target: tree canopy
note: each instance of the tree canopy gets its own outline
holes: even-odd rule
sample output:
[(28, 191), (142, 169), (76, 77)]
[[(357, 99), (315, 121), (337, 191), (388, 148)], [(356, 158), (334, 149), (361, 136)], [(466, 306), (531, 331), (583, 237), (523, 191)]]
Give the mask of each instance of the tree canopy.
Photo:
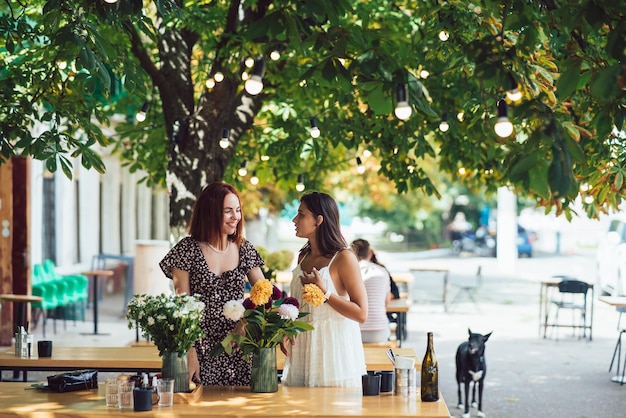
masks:
[[(143, 170), (149, 183), (168, 184), (172, 227), (186, 223), (196, 194), (208, 182), (222, 180), (244, 185), (236, 172), (242, 166), (275, 196), (292, 197), (299, 175), (308, 188), (320, 187), (331, 173), (356, 167), (367, 151), (400, 193), (410, 190), (439, 195), (425, 167), (428, 160), (469, 185), (483, 185), (491, 192), (504, 185), (550, 209), (569, 213), (572, 203), (580, 197), (590, 217), (617, 207), (624, 198), (625, 156), (626, 4), (615, 0), (515, 0), (511, 1), (337, 0), (294, 1), (290, 0), (117, 0), (5, 0), (0, 21), (0, 155), (3, 161), (17, 154), (45, 160), (47, 169), (72, 175), (71, 157), (78, 157), (84, 167), (105, 171), (96, 146), (113, 146), (132, 171)], [(514, 132), (502, 138), (494, 133), (494, 125), (506, 111)], [(263, 90), (254, 96), (244, 89), (244, 79), (262, 75)], [(394, 116), (394, 107), (406, 98), (413, 114), (405, 121)], [(508, 98), (506, 93), (517, 88), (521, 94), (519, 101)], [(316, 139), (309, 134), (314, 122), (322, 133)], [(135, 116), (142, 109), (147, 117), (143, 122)], [(102, 133), (105, 127), (114, 128), (115, 135)], [(445, 118), (448, 129), (439, 126)]]

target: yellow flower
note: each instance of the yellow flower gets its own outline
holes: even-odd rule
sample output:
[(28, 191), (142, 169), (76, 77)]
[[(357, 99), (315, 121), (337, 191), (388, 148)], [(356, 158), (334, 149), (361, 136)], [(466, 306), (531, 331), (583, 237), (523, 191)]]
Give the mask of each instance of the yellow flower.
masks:
[(315, 307), (322, 305), (326, 300), (324, 295), (321, 290), (317, 285), (310, 283), (304, 285), (302, 293), (303, 301)]
[(257, 306), (266, 304), (272, 295), (273, 291), (273, 285), (269, 280), (265, 279), (260, 279), (255, 283), (250, 292), (250, 300)]

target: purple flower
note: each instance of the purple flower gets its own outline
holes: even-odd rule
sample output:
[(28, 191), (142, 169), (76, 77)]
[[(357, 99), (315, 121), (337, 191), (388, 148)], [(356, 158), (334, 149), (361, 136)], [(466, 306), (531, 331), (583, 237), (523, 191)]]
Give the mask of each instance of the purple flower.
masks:
[(273, 301), (280, 300), (283, 296), (283, 292), (278, 287), (274, 285), (273, 288), (273, 292), (271, 298)]
[(246, 298), (243, 302), (243, 306), (244, 306), (246, 310), (251, 309), (255, 309), (256, 307), (256, 305), (249, 299), (251, 298)]
[(283, 304), (289, 304), (294, 306), (299, 309), (299, 301), (294, 297), (287, 297), (283, 302)]

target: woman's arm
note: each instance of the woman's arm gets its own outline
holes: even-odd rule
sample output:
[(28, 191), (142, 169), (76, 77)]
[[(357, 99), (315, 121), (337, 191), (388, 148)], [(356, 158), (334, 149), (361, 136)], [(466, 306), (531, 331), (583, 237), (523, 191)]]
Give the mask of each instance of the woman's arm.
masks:
[[(351, 250), (344, 250), (337, 254), (335, 261), (331, 265), (330, 272), (339, 293), (344, 288), (350, 299), (346, 300), (335, 295), (331, 295), (327, 302), (332, 307), (338, 312), (344, 316), (363, 324), (367, 318), (368, 310), (368, 303), (366, 290), (361, 276), (361, 272), (357, 257)], [(326, 292), (328, 289), (321, 289)]]
[(263, 279), (264, 277), (263, 273), (260, 267), (257, 266), (248, 271), (247, 275), (249, 283), (253, 286), (259, 279)]

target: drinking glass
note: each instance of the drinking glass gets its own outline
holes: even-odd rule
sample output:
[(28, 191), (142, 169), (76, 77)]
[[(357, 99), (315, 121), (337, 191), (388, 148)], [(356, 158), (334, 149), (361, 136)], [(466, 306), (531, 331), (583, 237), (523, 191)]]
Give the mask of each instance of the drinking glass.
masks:
[(106, 379), (105, 383), (106, 391), (106, 406), (118, 407), (118, 386), (119, 384), (117, 378), (109, 378), (111, 379)]
[(118, 407), (121, 409), (133, 409), (134, 407), (133, 391), (135, 387), (135, 383), (131, 381), (123, 381), (118, 383)]
[(157, 381), (157, 386), (159, 397), (158, 405), (161, 407), (167, 407), (173, 405), (174, 392), (173, 393), (174, 383), (174, 379), (170, 378), (162, 378)]

